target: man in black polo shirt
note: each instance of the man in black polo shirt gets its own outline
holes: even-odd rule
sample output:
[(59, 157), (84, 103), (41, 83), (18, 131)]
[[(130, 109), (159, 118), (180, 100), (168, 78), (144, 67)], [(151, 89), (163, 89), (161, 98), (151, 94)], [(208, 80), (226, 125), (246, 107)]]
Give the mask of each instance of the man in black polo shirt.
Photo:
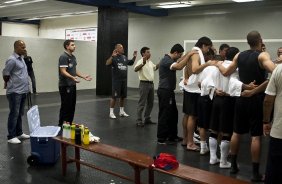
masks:
[(112, 97), (110, 103), (110, 112), (109, 117), (112, 119), (116, 119), (116, 117), (114, 113), (114, 109), (117, 97), (118, 98), (120, 98), (120, 110), (119, 115), (122, 117), (126, 117), (130, 116), (124, 111), (124, 100), (127, 96), (127, 71), (128, 65), (133, 65), (135, 61), (137, 55), (137, 51), (134, 51), (132, 60), (128, 60), (126, 56), (124, 54), (124, 49), (122, 45), (123, 44), (116, 44), (113, 52), (111, 56), (107, 59), (106, 64), (107, 66), (111, 65), (112, 69)]
[(186, 66), (189, 59), (197, 51), (192, 51), (187, 53), (182, 57), (181, 57), (184, 51), (183, 47), (179, 44), (175, 44), (171, 49), (170, 53), (165, 55), (161, 60), (159, 66), (159, 86), (157, 91), (159, 103), (158, 126), (157, 132), (158, 144), (175, 143), (183, 140), (182, 138), (177, 136), (178, 132), (177, 126), (178, 122), (178, 112), (175, 99), (175, 95), (174, 91), (176, 87), (176, 70), (181, 70)]
[(61, 98), (61, 105), (59, 119), (59, 126), (63, 126), (62, 125), (64, 121), (72, 123), (74, 117), (76, 102), (76, 83), (80, 82), (78, 78), (78, 77), (82, 78), (87, 81), (91, 81), (92, 79), (90, 75), (84, 75), (77, 71), (76, 68), (77, 63), (76, 61), (76, 57), (72, 54), (75, 50), (75, 45), (73, 40), (66, 40), (63, 45), (65, 49), (65, 52), (60, 56), (59, 61), (59, 90)]

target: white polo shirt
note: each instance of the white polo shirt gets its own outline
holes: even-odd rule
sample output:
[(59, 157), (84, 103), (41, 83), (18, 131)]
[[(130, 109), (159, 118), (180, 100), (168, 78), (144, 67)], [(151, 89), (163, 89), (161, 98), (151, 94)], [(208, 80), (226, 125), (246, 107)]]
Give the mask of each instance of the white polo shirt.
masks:
[[(151, 60), (147, 60), (145, 65), (138, 71), (139, 80), (145, 81), (149, 81), (153, 82), (154, 80), (154, 71), (156, 70), (156, 66)], [(138, 66), (143, 63), (143, 58), (139, 59), (141, 60), (138, 60), (134, 68), (134, 69)]]
[(270, 134), (272, 138), (273, 137), (278, 139), (282, 139), (282, 64), (279, 64), (275, 69), (272, 74), (269, 82), (265, 92), (267, 95), (276, 96), (274, 106), (274, 113), (273, 122)]

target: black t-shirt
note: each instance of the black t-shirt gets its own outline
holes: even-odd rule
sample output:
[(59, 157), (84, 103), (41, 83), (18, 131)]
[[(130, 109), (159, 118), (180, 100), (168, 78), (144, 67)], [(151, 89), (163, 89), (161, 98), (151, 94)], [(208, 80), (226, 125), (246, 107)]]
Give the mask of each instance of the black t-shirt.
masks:
[(59, 86), (71, 86), (76, 85), (76, 82), (69, 78), (62, 75), (60, 71), (61, 66), (62, 67), (66, 67), (66, 70), (70, 75), (75, 76), (76, 76), (76, 64), (77, 66), (76, 57), (74, 55), (70, 55), (65, 52), (60, 56), (59, 61), (59, 66), (58, 64), (59, 70)]
[(126, 56), (122, 55), (118, 55), (112, 58), (112, 81), (126, 81), (127, 79), (127, 71), (128, 65), (133, 65), (134, 63), (134, 61), (132, 60), (128, 60)]
[(248, 51), (241, 52), (238, 56), (238, 62), (237, 60), (238, 66), (239, 78), (241, 82), (245, 83), (243, 84), (248, 84), (254, 81), (255, 80), (256, 81), (255, 84), (259, 85), (265, 81), (267, 76), (266, 73), (265, 69), (262, 69), (259, 64), (258, 57), (260, 53), (260, 52), (252, 50), (246, 50)]
[(32, 72), (33, 70), (32, 64), (33, 62), (31, 57), (29, 56), (25, 57), (24, 56), (25, 65), (26, 63), (28, 73)]
[(169, 55), (165, 55), (163, 59), (160, 61), (159, 70), (159, 88), (171, 90), (175, 90), (176, 86), (176, 71), (174, 70), (170, 70), (170, 66), (175, 62)]

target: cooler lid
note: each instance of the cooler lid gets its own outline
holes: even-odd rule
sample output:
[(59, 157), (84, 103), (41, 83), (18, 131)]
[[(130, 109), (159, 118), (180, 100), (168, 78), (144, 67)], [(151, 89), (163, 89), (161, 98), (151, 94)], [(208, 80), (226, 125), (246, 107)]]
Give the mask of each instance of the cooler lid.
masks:
[(27, 114), (27, 118), (29, 127), (30, 134), (34, 132), (34, 131), (40, 127), (40, 119), (38, 107), (36, 104), (35, 106), (34, 106), (28, 110)]

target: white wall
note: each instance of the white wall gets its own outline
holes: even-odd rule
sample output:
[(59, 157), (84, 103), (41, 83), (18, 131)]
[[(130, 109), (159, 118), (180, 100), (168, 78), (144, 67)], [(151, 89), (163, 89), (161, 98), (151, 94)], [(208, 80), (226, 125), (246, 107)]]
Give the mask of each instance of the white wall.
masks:
[(19, 23), (6, 22), (2, 22), (2, 36), (8, 36), (25, 37), (38, 37), (38, 25), (27, 24)]
[[(13, 44), (15, 40), (21, 39), (25, 42), (27, 47), (28, 53), (32, 58), (34, 62), (33, 66), (35, 74), (38, 92), (45, 92), (58, 91), (58, 60), (60, 55), (64, 52), (63, 43), (64, 40), (47, 39), (37, 38), (29, 38), (7, 37), (0, 36), (0, 66), (1, 74), (4, 67), (6, 59), (12, 54), (13, 50)], [(93, 78), (92, 82), (88, 82), (83, 80), (77, 85), (77, 89), (92, 89), (96, 88), (96, 52), (96, 43), (90, 42), (76, 41), (76, 50), (74, 53), (77, 59), (77, 70), (84, 74), (90, 74)], [(6, 94), (3, 88), (3, 81), (0, 88), (0, 95)]]

